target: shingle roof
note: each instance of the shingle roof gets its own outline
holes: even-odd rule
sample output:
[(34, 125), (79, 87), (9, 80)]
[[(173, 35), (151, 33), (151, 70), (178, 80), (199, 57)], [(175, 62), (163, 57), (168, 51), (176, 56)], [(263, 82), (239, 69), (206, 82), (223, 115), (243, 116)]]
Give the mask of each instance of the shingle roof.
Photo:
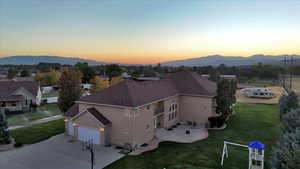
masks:
[[(89, 108), (86, 110), (90, 113), (98, 120), (104, 125), (110, 125), (112, 124), (110, 120), (109, 120), (101, 113), (96, 109), (92, 107), (93, 108)], [(78, 113), (79, 115), (79, 104), (77, 103), (75, 104), (68, 109), (67, 112), (64, 113), (64, 116), (69, 117), (73, 117), (77, 115)]]
[(217, 87), (215, 83), (208, 80), (190, 72), (182, 71), (170, 75), (165, 79), (155, 81), (151, 81), (139, 82), (131, 80), (125, 80), (119, 84), (115, 85), (103, 90), (82, 98), (78, 101), (84, 102), (102, 104), (114, 105), (123, 106), (134, 107), (149, 103), (157, 100), (176, 95), (183, 94), (190, 95), (215, 96), (216, 94)]
[(64, 116), (69, 117), (73, 117), (79, 113), (79, 104), (75, 103), (77, 104), (72, 105), (64, 114)]
[(89, 108), (86, 110), (90, 113), (104, 125), (111, 125), (112, 123), (102, 114), (97, 110), (96, 109), (92, 107), (93, 108)]
[(28, 91), (34, 96), (37, 96), (39, 85), (39, 83), (34, 81), (16, 81), (10, 80), (12, 81), (0, 81), (0, 99), (3, 100), (11, 98), (13, 96), (14, 96), (13, 92), (22, 87), (26, 89)]

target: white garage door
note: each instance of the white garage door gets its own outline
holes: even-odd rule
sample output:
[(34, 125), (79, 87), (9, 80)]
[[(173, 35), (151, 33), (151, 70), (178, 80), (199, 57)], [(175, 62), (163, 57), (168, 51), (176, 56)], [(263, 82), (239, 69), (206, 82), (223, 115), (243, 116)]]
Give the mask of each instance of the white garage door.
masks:
[(87, 141), (92, 139), (94, 144), (100, 144), (100, 131), (96, 129), (94, 129), (83, 127), (78, 127), (78, 139), (82, 141)]
[(70, 122), (72, 121), (68, 122), (68, 135), (74, 136), (74, 128), (72, 122)]

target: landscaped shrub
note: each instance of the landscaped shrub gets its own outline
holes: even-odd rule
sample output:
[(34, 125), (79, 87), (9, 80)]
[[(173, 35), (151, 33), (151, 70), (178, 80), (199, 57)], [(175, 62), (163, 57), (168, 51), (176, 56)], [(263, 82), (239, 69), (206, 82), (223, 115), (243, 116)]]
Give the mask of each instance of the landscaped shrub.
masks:
[(14, 147), (19, 148), (17, 147), (22, 147), (24, 145), (22, 143), (18, 142), (17, 141), (14, 145)]
[(219, 116), (215, 117), (210, 117), (208, 118), (210, 125), (211, 128), (215, 128), (215, 127), (219, 128), (222, 127), (226, 120), (226, 117), (224, 116)]

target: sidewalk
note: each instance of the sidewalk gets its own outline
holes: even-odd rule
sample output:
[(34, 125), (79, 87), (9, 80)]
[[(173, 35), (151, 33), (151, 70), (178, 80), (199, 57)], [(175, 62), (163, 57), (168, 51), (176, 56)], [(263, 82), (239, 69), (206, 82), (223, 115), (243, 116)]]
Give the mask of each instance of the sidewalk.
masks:
[(10, 126), (8, 129), (11, 130), (15, 129), (29, 126), (37, 124), (39, 124), (55, 120), (61, 119), (64, 117), (61, 115), (55, 115), (57, 116), (53, 116), (37, 120), (24, 123), (23, 124)]

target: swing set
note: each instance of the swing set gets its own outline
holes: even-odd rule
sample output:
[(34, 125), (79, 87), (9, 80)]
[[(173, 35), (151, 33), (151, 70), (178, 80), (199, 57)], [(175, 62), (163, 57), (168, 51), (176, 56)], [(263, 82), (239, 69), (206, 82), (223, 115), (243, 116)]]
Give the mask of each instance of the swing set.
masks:
[(247, 145), (240, 144), (226, 141), (224, 141), (224, 143), (222, 155), (221, 166), (223, 166), (225, 154), (227, 159), (228, 157), (228, 145), (236, 146), (244, 148), (247, 148), (249, 152), (249, 160), (248, 169), (263, 169), (264, 167), (264, 153), (265, 145), (262, 143), (258, 141), (253, 141), (251, 142)]

